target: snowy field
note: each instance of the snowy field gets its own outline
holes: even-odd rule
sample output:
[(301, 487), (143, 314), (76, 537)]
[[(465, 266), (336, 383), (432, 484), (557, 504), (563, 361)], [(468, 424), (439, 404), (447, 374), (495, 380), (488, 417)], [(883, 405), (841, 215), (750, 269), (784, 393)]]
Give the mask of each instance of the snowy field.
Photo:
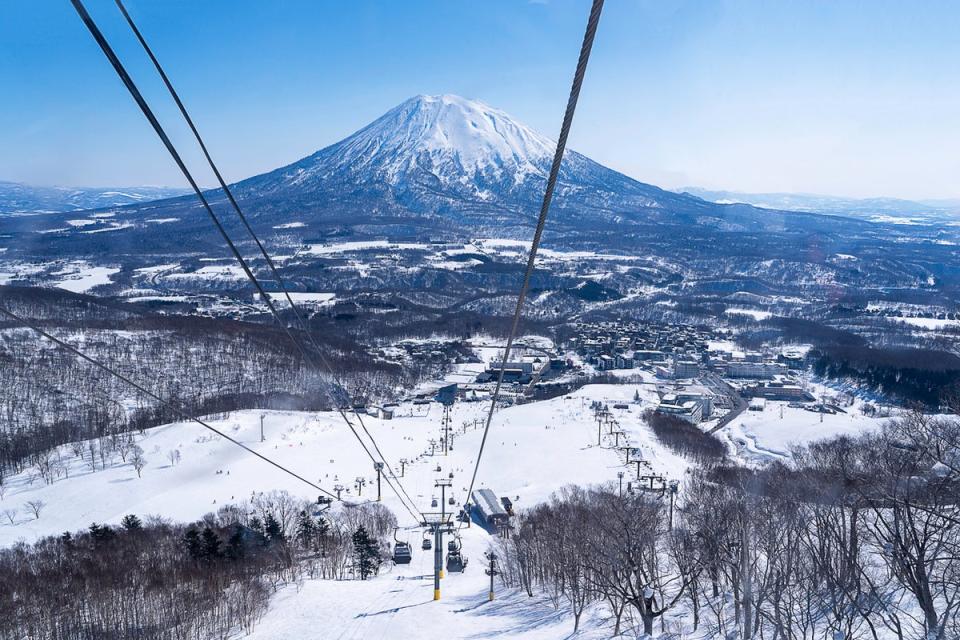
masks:
[[(21, 508), (13, 526), (5, 520), (0, 526), (0, 545), (81, 528), (93, 522), (117, 523), (126, 513), (158, 514), (178, 520), (193, 520), (230, 502), (242, 500), (257, 490), (285, 489), (312, 500), (316, 492), (194, 423), (176, 423), (151, 429), (138, 441), (148, 462), (141, 479), (130, 464), (117, 461), (106, 469), (93, 472), (75, 459), (68, 446), (60, 454), (71, 463), (70, 477), (46, 486), (33, 470), (11, 477), (2, 508), (16, 508), (33, 499), (47, 504), (38, 520)], [(537, 503), (565, 484), (587, 484), (614, 481), (622, 465), (622, 452), (613, 448), (614, 438), (604, 435), (604, 446), (596, 448), (597, 424), (588, 403), (595, 398), (613, 403), (629, 401), (638, 389), (645, 395), (650, 392), (635, 385), (591, 385), (567, 397), (501, 409), (495, 416), (477, 484), (513, 498), (519, 508)], [(336, 413), (263, 412), (266, 442), (260, 443), (260, 411), (243, 411), (211, 423), (215, 427), (331, 491), (337, 482), (350, 486), (343, 496), (353, 501), (368, 499), (376, 480), (372, 464), (340, 417)], [(440, 439), (441, 405), (401, 404), (392, 421), (366, 416), (363, 421), (399, 474), (399, 458), (416, 460), (407, 470), (403, 484), (422, 510), (429, 508), (436, 465), (441, 464), (443, 476), (454, 471), (457, 503), (462, 502), (480, 440), (487, 403), (456, 403), (452, 423), (457, 432), (450, 456), (430, 456), (429, 439)], [(642, 449), (656, 471), (676, 478), (685, 468), (683, 461), (660, 447), (640, 420), (640, 408), (632, 404), (630, 409), (615, 412), (632, 446)], [(393, 496), (383, 496), (405, 526), (414, 524)], [(369, 483), (359, 498), (351, 484), (360, 475)], [(181, 461), (172, 466), (166, 456), (172, 450), (180, 451)]]
[(824, 414), (790, 406), (788, 402), (778, 401), (763, 402), (763, 411), (747, 410), (718, 432), (718, 436), (725, 439), (743, 462), (761, 463), (776, 459), (786, 459), (793, 444), (804, 444), (842, 434), (855, 435), (868, 430), (877, 429), (890, 418), (878, 418), (865, 416), (862, 412), (862, 403), (857, 402), (852, 406), (843, 408), (848, 413)]

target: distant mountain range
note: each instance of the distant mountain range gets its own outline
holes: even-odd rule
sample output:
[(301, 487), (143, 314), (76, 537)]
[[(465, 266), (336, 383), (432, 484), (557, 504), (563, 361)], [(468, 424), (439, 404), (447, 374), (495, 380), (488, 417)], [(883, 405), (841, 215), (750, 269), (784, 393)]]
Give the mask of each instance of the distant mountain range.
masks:
[(765, 208), (850, 216), (881, 222), (891, 222), (895, 220), (918, 221), (931, 221), (960, 217), (960, 200), (929, 200), (915, 201), (893, 198), (876, 198), (860, 199), (814, 194), (779, 193), (751, 193), (711, 190), (694, 187), (683, 187), (676, 192), (690, 194), (715, 203), (743, 203)]
[(132, 204), (173, 197), (187, 193), (186, 189), (147, 186), (115, 188), (51, 187), (33, 186), (20, 183), (0, 181), (0, 215), (74, 211)]

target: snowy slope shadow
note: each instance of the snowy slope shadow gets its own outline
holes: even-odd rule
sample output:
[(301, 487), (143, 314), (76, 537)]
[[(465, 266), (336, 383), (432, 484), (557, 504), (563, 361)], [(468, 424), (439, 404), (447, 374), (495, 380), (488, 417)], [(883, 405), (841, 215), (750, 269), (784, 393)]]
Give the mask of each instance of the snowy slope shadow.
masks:
[[(529, 597), (524, 591), (512, 590), (498, 593), (497, 599), (492, 602), (474, 597), (463, 597), (457, 599), (458, 604), (462, 603), (462, 608), (455, 609), (455, 613), (468, 613), (472, 615), (503, 618), (509, 629), (531, 631), (569, 622), (569, 614), (561, 608), (556, 610), (546, 597)], [(462, 636), (466, 638), (488, 638), (501, 636), (504, 629), (499, 629)]]

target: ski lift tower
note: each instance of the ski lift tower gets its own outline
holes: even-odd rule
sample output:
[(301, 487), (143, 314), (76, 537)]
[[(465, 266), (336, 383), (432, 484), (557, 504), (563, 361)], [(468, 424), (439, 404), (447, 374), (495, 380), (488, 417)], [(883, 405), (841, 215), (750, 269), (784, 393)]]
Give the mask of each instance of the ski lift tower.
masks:
[(428, 512), (423, 514), (424, 518), (421, 524), (426, 529), (433, 534), (434, 540), (433, 548), (434, 554), (434, 600), (440, 600), (440, 580), (444, 577), (443, 560), (443, 533), (453, 533), (453, 528), (450, 516), (444, 512)]
[(377, 474), (377, 501), (380, 502), (381, 500), (381, 478), (383, 469), (385, 465), (384, 462), (374, 462), (374, 468)]

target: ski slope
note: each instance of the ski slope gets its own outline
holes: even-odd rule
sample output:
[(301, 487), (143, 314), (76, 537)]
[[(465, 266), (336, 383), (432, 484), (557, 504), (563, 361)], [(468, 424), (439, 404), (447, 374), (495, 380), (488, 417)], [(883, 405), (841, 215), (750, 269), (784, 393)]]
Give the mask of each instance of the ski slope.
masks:
[[(442, 600), (433, 602), (432, 552), (421, 552), (419, 524), (384, 483), (382, 500), (399, 517), (401, 539), (407, 538), (415, 553), (409, 566), (385, 566), (382, 574), (370, 581), (310, 581), (281, 588), (251, 637), (259, 639), (422, 637), (427, 621), (450, 637), (565, 638), (572, 632), (572, 618), (543, 598), (505, 590), (495, 602), (487, 603), (488, 579), (484, 574), (483, 555), (496, 540), (477, 524), (462, 530), (463, 552), (470, 562), (464, 574), (449, 574), (441, 583)], [(151, 429), (137, 440), (148, 462), (140, 478), (130, 463), (117, 460), (94, 472), (67, 447), (60, 449), (70, 468), (69, 476), (46, 486), (32, 470), (10, 478), (0, 510), (17, 509), (14, 525), (0, 519), (0, 546), (83, 528), (94, 522), (116, 524), (125, 514), (156, 515), (179, 521), (194, 521), (228, 503), (242, 501), (257, 492), (283, 489), (312, 501), (318, 492), (194, 423), (175, 423)], [(518, 509), (533, 506), (566, 484), (616, 483), (619, 470), (630, 480), (637, 472), (637, 464), (624, 465), (625, 453), (603, 425), (601, 446), (597, 446), (598, 427), (590, 404), (597, 399), (609, 407), (622, 433), (620, 445), (628, 444), (650, 466), (643, 469), (682, 481), (689, 463), (659, 444), (640, 416), (656, 399), (655, 384), (589, 385), (568, 395), (546, 401), (500, 408), (495, 415), (476, 484), (511, 498)], [(211, 422), (216, 428), (332, 492), (338, 482), (347, 488), (342, 498), (353, 503), (376, 499), (376, 477), (371, 461), (338, 414), (330, 413), (241, 411)], [(443, 505), (449, 513), (460, 510), (480, 443), (489, 402), (457, 402), (452, 409), (452, 427), (456, 435), (449, 455), (431, 454), (429, 441), (441, 438), (442, 405), (405, 402), (398, 406), (391, 421), (365, 415), (364, 422), (397, 474), (401, 457), (410, 460), (401, 481), (420, 511), (430, 511), (435, 479), (453, 474), (454, 505)], [(816, 413), (801, 416), (816, 425), (801, 424), (799, 415), (778, 421), (769, 411), (746, 414), (726, 428), (734, 445), (747, 433), (754, 451), (763, 452), (765, 436), (773, 450), (783, 449), (786, 435), (802, 436), (801, 429), (817, 426), (809, 435), (870, 426), (836, 416), (821, 424)], [(601, 623), (602, 608), (594, 607), (585, 614), (580, 638), (604, 638), (610, 629)], [(24, 505), (35, 499), (46, 503), (38, 519)], [(359, 496), (353, 481), (360, 476), (367, 482)], [(180, 451), (180, 462), (171, 465), (167, 452)]]

